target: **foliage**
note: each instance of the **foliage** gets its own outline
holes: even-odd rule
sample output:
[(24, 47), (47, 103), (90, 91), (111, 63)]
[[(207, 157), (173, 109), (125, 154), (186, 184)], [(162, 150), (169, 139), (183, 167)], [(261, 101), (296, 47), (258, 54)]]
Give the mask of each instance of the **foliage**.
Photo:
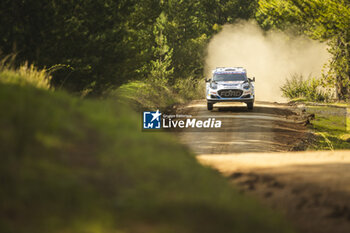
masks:
[(0, 50), (5, 54), (17, 54), (17, 66), (25, 61), (40, 68), (51, 67), (57, 64), (66, 64), (66, 68), (52, 72), (52, 85), (58, 88), (62, 88), (74, 92), (84, 92), (84, 95), (99, 95), (107, 89), (117, 87), (132, 80), (143, 80), (151, 76), (159, 76), (158, 72), (171, 72), (171, 86), (178, 79), (193, 77), (197, 79), (202, 78), (206, 44), (223, 24), (232, 23), (237, 19), (242, 18), (247, 19), (254, 15), (257, 0), (197, 0), (189, 1), (167, 0), (162, 1), (144, 0), (139, 1), (133, 0), (124, 1), (102, 0), (73, 0), (65, 1), (49, 0), (45, 1), (31, 0), (16, 1), (4, 0), (0, 4)]
[(102, 1), (82, 0), (59, 1), (55, 0), (43, 1), (17, 1), (5, 0), (0, 2), (1, 28), (0, 48), (4, 54), (17, 53), (17, 63), (25, 61), (43, 67), (50, 67), (57, 64), (66, 64), (74, 68), (73, 75), (71, 69), (61, 70), (53, 73), (52, 84), (57, 87), (61, 86), (72, 91), (79, 91), (87, 87), (93, 86), (96, 91), (109, 84), (117, 84), (123, 81), (118, 78), (124, 73), (132, 74), (131, 70), (136, 66), (123, 66), (127, 55), (132, 56), (136, 53), (129, 46), (125, 46), (126, 27), (123, 23), (136, 1), (116, 1), (108, 0)]
[(330, 47), (329, 52), (333, 55), (331, 60), (328, 65), (329, 69), (325, 71), (324, 78), (324, 82), (334, 86), (336, 89), (338, 99), (348, 99), (350, 96), (350, 0), (296, 0), (259, 0), (259, 7), (256, 16), (263, 27), (267, 29), (273, 27), (282, 29), (293, 28), (299, 30), (300, 33), (304, 33), (315, 39), (322, 41), (327, 41)]
[(151, 61), (151, 65), (150, 76), (148, 77), (151, 81), (153, 85), (166, 86), (174, 71), (174, 68), (171, 68), (173, 49), (170, 49), (167, 43), (167, 37), (163, 34), (167, 23), (167, 19), (164, 13), (162, 12), (156, 21), (154, 28), (153, 33), (155, 37), (156, 47), (152, 48), (154, 56), (157, 60)]
[(320, 79), (317, 79), (313, 77), (309, 77), (308, 79), (304, 79), (302, 75), (300, 74), (295, 74), (290, 77), (290, 78), (286, 80), (286, 82), (281, 88), (283, 95), (284, 96), (290, 99), (304, 98), (305, 100), (310, 101), (329, 101), (331, 98), (330, 90), (326, 90), (326, 89), (322, 87), (322, 83)]
[(243, 233), (261, 232), (293, 232), (280, 217), (259, 205), (253, 200), (240, 194), (216, 171), (199, 165), (194, 157), (168, 133), (141, 133), (140, 116), (115, 101), (85, 100), (74, 98), (60, 91), (50, 92), (29, 86), (7, 85), (0, 83), (0, 107), (3, 111), (0, 115), (0, 178), (0, 202), (0, 232), (22, 232), (30, 233), (39, 232), (150, 232), (154, 233), (173, 232), (239, 232)]

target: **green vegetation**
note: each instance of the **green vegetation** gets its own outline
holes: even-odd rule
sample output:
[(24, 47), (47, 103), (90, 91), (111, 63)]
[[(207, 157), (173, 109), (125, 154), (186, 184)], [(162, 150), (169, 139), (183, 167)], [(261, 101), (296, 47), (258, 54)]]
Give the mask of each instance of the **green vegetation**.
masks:
[(308, 79), (304, 79), (302, 75), (295, 74), (291, 76), (281, 88), (284, 96), (294, 101), (312, 101), (321, 102), (319, 101), (327, 102), (331, 100), (331, 96), (330, 91), (325, 90), (327, 89), (321, 87), (321, 80), (313, 77), (309, 77)]
[(318, 139), (314, 145), (309, 149), (325, 150), (346, 149), (350, 149), (350, 119), (346, 112), (350, 110), (345, 107), (331, 106), (307, 106), (307, 113), (311, 113), (315, 114), (315, 119), (310, 123), (312, 123), (311, 127), (315, 132), (318, 137)]
[(51, 77), (45, 69), (41, 70), (36, 69), (33, 64), (29, 66), (26, 64), (21, 66), (17, 69), (13, 69), (9, 66), (5, 65), (7, 64), (3, 62), (0, 65), (0, 82), (2, 83), (15, 84), (23, 86), (28, 86), (26, 85), (34, 86), (34, 87), (46, 89), (50, 89), (50, 81), (52, 77)]
[(40, 68), (51, 67), (61, 64), (60, 68), (51, 72), (52, 77), (51, 84), (54, 88), (65, 89), (86, 96), (99, 96), (108, 89), (115, 89), (124, 84), (135, 81), (147, 83), (156, 80), (172, 88), (177, 81), (191, 78), (195, 80), (203, 78), (205, 50), (209, 40), (220, 30), (222, 25), (233, 23), (239, 20), (256, 19), (264, 30), (274, 29), (293, 31), (297, 34), (304, 34), (316, 40), (327, 42), (332, 58), (325, 67), (320, 83), (336, 89), (336, 97), (340, 100), (349, 99), (350, 87), (350, 0), (218, 0), (210, 1), (198, 0), (186, 1), (168, 0), (164, 1), (140, 0), (117, 1), (109, 0), (73, 0), (62, 2), (55, 0), (42, 1), (36, 0), (26, 0), (20, 1), (4, 0), (0, 3), (1, 27), (0, 50), (4, 55), (17, 54), (15, 64), (20, 65), (26, 61)]
[(211, 37), (220, 29), (220, 25), (233, 22), (238, 19), (248, 19), (253, 16), (256, 9), (256, 0), (220, 0), (210, 1), (196, 0), (188, 1), (168, 0), (164, 1), (140, 0), (117, 1), (113, 0), (75, 0), (65, 1), (49, 0), (45, 1), (35, 0), (14, 1), (10, 0), (1, 0), (0, 7), (1, 24), (0, 29), (0, 50), (4, 54), (17, 54), (16, 65), (21, 64), (26, 61), (30, 64), (36, 64), (39, 68), (50, 67), (60, 64), (68, 65), (52, 73), (53, 78), (51, 84), (56, 88), (63, 88), (70, 91), (92, 96), (99, 95), (109, 88), (115, 88), (130, 81), (151, 79), (155, 77), (163, 79), (171, 85), (177, 80), (185, 79), (191, 77), (198, 79), (202, 78), (206, 45)]
[[(0, 178), (1, 219), (0, 232), (46, 232), (169, 232), (292, 232), (288, 226), (275, 214), (234, 190), (222, 176), (213, 170), (199, 165), (194, 157), (170, 135), (161, 133), (141, 133), (140, 117), (122, 105), (112, 101), (83, 100), (58, 91), (54, 92), (36, 88), (30, 85), (23, 86), (0, 83), (0, 109), (6, 110), (0, 114)], [(7, 72), (0, 72), (0, 79)]]

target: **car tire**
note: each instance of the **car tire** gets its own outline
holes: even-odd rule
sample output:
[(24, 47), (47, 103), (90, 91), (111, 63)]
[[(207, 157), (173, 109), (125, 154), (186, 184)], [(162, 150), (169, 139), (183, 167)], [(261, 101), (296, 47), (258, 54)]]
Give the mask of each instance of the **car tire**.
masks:
[(208, 111), (209, 110), (213, 110), (213, 103), (209, 103), (208, 101), (207, 106)]
[(252, 102), (248, 102), (247, 104), (246, 102), (248, 110), (253, 110), (254, 103)]

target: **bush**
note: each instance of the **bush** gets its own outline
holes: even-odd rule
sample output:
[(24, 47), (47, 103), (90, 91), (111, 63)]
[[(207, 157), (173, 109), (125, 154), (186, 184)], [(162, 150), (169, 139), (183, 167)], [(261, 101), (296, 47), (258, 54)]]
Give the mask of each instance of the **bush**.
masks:
[(182, 79), (178, 79), (175, 81), (174, 90), (176, 93), (180, 95), (183, 99), (190, 100), (204, 98), (205, 96), (205, 83), (204, 81), (200, 79), (196, 79), (192, 77), (188, 77), (190, 78)]
[(134, 108), (139, 109), (148, 109), (146, 110), (154, 109), (158, 109), (163, 110), (175, 104), (185, 103), (190, 100), (203, 98), (204, 92), (204, 81), (191, 78), (176, 80), (174, 85), (171, 86), (162, 80), (158, 79), (149, 79), (142, 82), (140, 81), (134, 81), (123, 85), (117, 89), (109, 90), (106, 95), (109, 97), (116, 98), (122, 101), (131, 104)]
[(292, 100), (295, 99), (303, 99), (309, 101), (322, 101), (326, 102), (330, 100), (332, 96), (329, 90), (325, 89), (322, 85), (321, 80), (313, 77), (308, 77), (308, 79), (304, 79), (304, 77), (300, 74), (294, 74), (288, 79), (287, 79), (285, 84), (281, 88), (284, 97), (286, 97)]

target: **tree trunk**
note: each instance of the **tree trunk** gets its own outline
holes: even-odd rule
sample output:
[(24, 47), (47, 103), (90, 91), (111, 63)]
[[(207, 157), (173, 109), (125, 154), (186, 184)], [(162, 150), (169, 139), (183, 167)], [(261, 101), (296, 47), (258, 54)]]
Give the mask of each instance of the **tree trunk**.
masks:
[[(345, 100), (349, 99), (349, 90), (348, 81), (350, 80), (344, 80), (344, 78), (340, 76), (337, 76), (336, 81), (336, 91), (337, 99), (340, 100)], [(347, 79), (349, 79), (349, 77), (344, 77)]]

